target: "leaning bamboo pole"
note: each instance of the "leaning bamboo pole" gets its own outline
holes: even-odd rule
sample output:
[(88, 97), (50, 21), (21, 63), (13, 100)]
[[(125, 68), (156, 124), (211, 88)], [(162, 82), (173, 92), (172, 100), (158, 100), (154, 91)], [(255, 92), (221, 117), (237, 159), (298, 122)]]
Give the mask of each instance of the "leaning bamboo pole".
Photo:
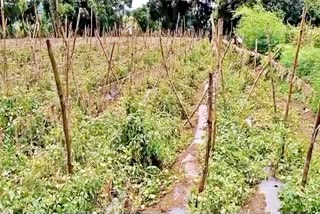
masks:
[(108, 85), (109, 84), (110, 70), (112, 74), (115, 79), (116, 82), (118, 87), (120, 87), (119, 81), (117, 76), (114, 72), (112, 68), (112, 60), (114, 52), (115, 45), (115, 41), (113, 44), (110, 55), (109, 54), (109, 58), (106, 51), (104, 47), (100, 37), (96, 31), (96, 35), (99, 43), (103, 52), (105, 58), (108, 64), (108, 67), (106, 79), (106, 85)]
[[(207, 105), (208, 109), (208, 118), (207, 122), (208, 126), (208, 129), (207, 134), (208, 132), (207, 140), (205, 157), (205, 161), (202, 175), (198, 190), (199, 193), (203, 192), (205, 185), (206, 179), (208, 175), (209, 161), (210, 154), (212, 146), (212, 141), (216, 139), (213, 137), (214, 129), (217, 129), (215, 128), (213, 128), (213, 102), (214, 84), (213, 75), (211, 71), (209, 74), (209, 78), (208, 97), (208, 101)], [(216, 110), (215, 108), (214, 111)], [(216, 123), (215, 126), (216, 127)]]
[[(206, 149), (205, 160), (205, 164), (203, 170), (202, 176), (200, 181), (198, 191), (199, 193), (203, 192), (208, 174), (209, 163), (210, 153), (214, 151), (214, 146), (216, 142), (217, 124), (217, 103), (218, 85), (218, 81), (221, 81), (222, 75), (222, 60), (223, 56), (220, 54), (222, 50), (216, 50), (217, 54), (217, 62), (216, 67), (215, 78), (214, 80), (211, 72), (209, 72), (209, 76), (208, 99), (208, 132)], [(215, 45), (217, 49), (221, 49), (222, 31), (223, 26), (221, 22), (219, 22), (217, 30), (217, 35), (219, 35), (215, 40)], [(212, 20), (212, 25), (214, 28), (213, 18)]]
[[(243, 105), (241, 109), (241, 113), (243, 111), (253, 92), (259, 80), (268, 66), (269, 65), (269, 61), (266, 63), (265, 63), (255, 80), (249, 92)], [(281, 49), (281, 46), (273, 55), (271, 58), (272, 58), (272, 59), (276, 57)]]
[(318, 110), (316, 118), (312, 135), (307, 153), (307, 154), (304, 167), (302, 179), (301, 186), (304, 189), (307, 182), (308, 175), (311, 162), (312, 156), (313, 151), (315, 143), (316, 143), (316, 139), (319, 132), (320, 126), (320, 104), (319, 102)]
[(290, 83), (289, 88), (288, 97), (286, 105), (285, 112), (284, 121), (286, 122), (288, 118), (290, 106), (291, 99), (293, 91), (293, 81), (295, 76), (296, 70), (298, 66), (298, 62), (299, 54), (302, 42), (304, 30), (304, 28), (306, 17), (306, 13), (307, 11), (306, 6), (303, 10), (302, 18), (301, 22), (299, 39), (298, 42), (295, 56), (294, 60), (292, 74), (291, 72), (290, 79)]
[(274, 74), (271, 62), (272, 57), (271, 54), (271, 41), (269, 29), (266, 31), (268, 31), (267, 35), (268, 41), (268, 62), (271, 70), (270, 74), (271, 82), (272, 96), (273, 104), (273, 108), (275, 115), (277, 112), (276, 97), (276, 93), (274, 79)]
[(166, 61), (166, 57), (164, 53), (162, 42), (162, 38), (160, 35), (160, 46), (162, 58), (162, 63), (167, 75), (171, 88), (175, 95), (178, 101), (183, 112), (187, 118), (188, 122), (192, 128), (193, 126), (193, 124), (192, 124), (189, 116), (178, 94), (174, 85), (174, 83), (170, 76), (168, 67), (167, 66)]
[(5, 90), (8, 90), (7, 85), (8, 72), (7, 61), (6, 44), (6, 21), (4, 11), (4, 0), (1, 0), (1, 10), (0, 8), (1, 12), (2, 27), (2, 31), (3, 49), (3, 73), (2, 73), (4, 85)]
[(63, 131), (64, 131), (65, 140), (67, 155), (67, 166), (68, 172), (69, 174), (73, 174), (73, 169), (71, 151), (71, 140), (69, 127), (69, 123), (68, 112), (66, 106), (62, 85), (59, 74), (57, 65), (55, 59), (50, 40), (46, 40), (47, 48), (48, 49), (48, 53), (51, 63), (53, 71), (57, 89), (57, 92), (59, 97), (62, 114)]

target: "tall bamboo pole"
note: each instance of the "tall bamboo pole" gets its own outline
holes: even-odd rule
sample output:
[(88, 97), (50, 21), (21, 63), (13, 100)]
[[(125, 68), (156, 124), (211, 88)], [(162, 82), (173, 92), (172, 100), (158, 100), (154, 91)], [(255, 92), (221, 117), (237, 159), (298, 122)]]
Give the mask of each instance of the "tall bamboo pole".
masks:
[(3, 75), (2, 73), (5, 88), (6, 88), (5, 90), (7, 90), (7, 76), (8, 78), (7, 67), (7, 63), (6, 46), (6, 21), (4, 11), (4, 0), (1, 0), (1, 14), (2, 26), (2, 30), (3, 48), (3, 54), (4, 52), (3, 59)]
[[(209, 161), (210, 154), (211, 150), (214, 150), (214, 146), (216, 141), (217, 123), (217, 117), (216, 113), (217, 109), (216, 110), (218, 88), (217, 79), (221, 78), (221, 74), (220, 72), (222, 59), (220, 58), (221, 56), (222, 55), (218, 53), (222, 50), (217, 50), (217, 62), (216, 67), (215, 80), (213, 80), (213, 76), (211, 72), (209, 74), (208, 100), (208, 122), (207, 120), (208, 126), (208, 136), (206, 148), (205, 160), (205, 164), (203, 170), (202, 177), (200, 182), (198, 191), (199, 193), (203, 192), (205, 185), (206, 179), (208, 175)], [(216, 46), (216, 48), (220, 49), (222, 47), (218, 44), (219, 42), (219, 38), (215, 38)], [(223, 26), (218, 24), (218, 30), (216, 31), (221, 31), (222, 27)], [(212, 18), (212, 28), (214, 28), (214, 23)]]
[(285, 112), (284, 120), (285, 122), (287, 121), (289, 112), (291, 99), (293, 91), (293, 82), (298, 64), (298, 59), (302, 41), (303, 38), (304, 28), (306, 18), (306, 14), (307, 10), (306, 7), (304, 7), (302, 17), (300, 29), (299, 39), (298, 42), (295, 56), (294, 60), (292, 74), (291, 72), (290, 79), (290, 83), (289, 88), (288, 97), (286, 105)]
[(160, 46), (162, 58), (162, 63), (165, 69), (171, 88), (175, 95), (178, 101), (183, 112), (187, 118), (188, 122), (189, 123), (192, 128), (193, 126), (193, 124), (192, 124), (189, 116), (177, 92), (173, 81), (170, 76), (168, 67), (167, 67), (165, 54), (164, 53), (162, 42), (162, 38), (160, 35)]
[[(272, 94), (273, 104), (273, 108), (275, 114), (277, 112), (276, 99), (276, 94), (274, 80), (274, 73), (272, 69), (270, 73), (271, 83)], [(271, 70), (272, 68), (273, 70), (271, 61), (272, 60), (271, 51), (271, 47), (270, 32), (268, 28), (267, 32), (268, 30), (267, 38), (268, 36), (268, 62)]]
[[(241, 109), (241, 113), (243, 111), (253, 92), (258, 82), (265, 70), (269, 64), (269, 60), (267, 63), (265, 63), (255, 80), (249, 92), (243, 105)], [(271, 58), (273, 59), (277, 56), (281, 49), (281, 46), (273, 55)]]
[(206, 148), (205, 161), (201, 180), (199, 186), (199, 190), (198, 188), (199, 193), (203, 192), (205, 186), (205, 182), (208, 174), (209, 160), (212, 145), (213, 137), (213, 121), (212, 123), (213, 117), (213, 89), (213, 75), (210, 71), (209, 75), (209, 79), (208, 96), (208, 101), (207, 105), (208, 109), (208, 121), (207, 119), (208, 127), (208, 132)]
[(90, 20), (90, 35), (89, 33), (90, 37), (90, 41), (89, 39), (90, 46), (89, 44), (90, 48), (90, 52), (91, 50), (92, 43), (91, 39), (92, 41), (93, 31), (93, 9), (91, 6), (91, 12), (90, 10), (91, 15)]
[(319, 102), (318, 110), (316, 118), (312, 135), (307, 153), (307, 154), (304, 167), (302, 180), (301, 184), (302, 188), (304, 188), (307, 182), (307, 179), (309, 170), (312, 157), (313, 149), (316, 142), (316, 139), (319, 132), (320, 126), (320, 104)]
[(62, 118), (63, 128), (65, 139), (67, 155), (67, 166), (68, 172), (69, 174), (73, 174), (73, 169), (71, 153), (71, 141), (69, 129), (69, 124), (68, 113), (66, 108), (63, 90), (59, 75), (58, 69), (57, 66), (53, 52), (51, 45), (50, 40), (46, 40), (47, 47), (48, 51), (48, 53), (51, 63), (53, 71), (57, 89), (57, 92), (59, 97), (62, 114)]

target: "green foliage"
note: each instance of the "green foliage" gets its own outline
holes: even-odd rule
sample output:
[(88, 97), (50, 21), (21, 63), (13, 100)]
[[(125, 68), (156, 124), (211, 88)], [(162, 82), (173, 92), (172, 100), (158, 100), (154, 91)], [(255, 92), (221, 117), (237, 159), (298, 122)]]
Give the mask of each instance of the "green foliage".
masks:
[(260, 6), (256, 6), (252, 8), (245, 6), (237, 9), (236, 15), (241, 17), (239, 25), (237, 29), (237, 33), (244, 39), (244, 43), (245, 47), (254, 50), (255, 48), (256, 38), (258, 41), (258, 52), (264, 53), (268, 51), (268, 33), (270, 36), (270, 44), (272, 49), (277, 45), (285, 42), (286, 38), (287, 29), (285, 25), (283, 24), (281, 19), (274, 13), (267, 11)]
[(64, 17), (72, 15), (75, 13), (74, 7), (70, 4), (66, 3), (62, 4), (59, 4), (58, 11), (57, 11), (59, 15), (59, 16)]
[[(320, 97), (320, 63), (318, 59), (319, 59), (320, 55), (320, 48), (316, 48), (308, 46), (306, 46), (301, 49), (299, 56), (299, 62), (297, 70), (297, 74), (306, 81), (311, 84), (311, 85), (314, 90), (313, 96), (311, 100), (311, 104), (313, 109), (316, 111)], [(282, 53), (281, 59), (281, 63), (287, 67), (288, 69), (292, 69), (292, 66), (294, 57), (296, 50), (294, 47), (290, 46), (286, 46), (283, 52)]]
[(41, 111), (38, 111), (39, 105), (35, 100), (29, 99), (26, 97), (18, 97), (14, 98), (6, 97), (4, 98), (0, 98), (0, 102), (1, 106), (0, 111), (0, 126), (4, 135), (3, 140), (4, 143), (12, 143), (25, 144), (33, 146), (44, 146), (44, 140), (43, 138), (50, 129), (52, 124), (50, 122)]
[(142, 31), (145, 32), (149, 26), (149, 11), (147, 6), (143, 6), (143, 7), (137, 9), (133, 12), (133, 16), (138, 23)]
[[(311, 47), (305, 47), (300, 51), (299, 58), (299, 65), (297, 71), (298, 75), (301, 77), (306, 77), (314, 75), (319, 72), (320, 66), (320, 64), (318, 59), (320, 56), (320, 49), (315, 48)], [(281, 63), (290, 69), (292, 68), (294, 57), (296, 52), (296, 48), (292, 46), (285, 46), (282, 53), (281, 58)], [(311, 77), (310, 80), (312, 79)]]
[[(313, 178), (309, 180), (309, 183), (307, 187), (304, 192), (302, 192), (300, 186), (299, 188), (299, 184), (301, 177), (294, 177), (294, 181), (289, 181), (289, 183), (284, 189), (281, 195), (283, 202), (282, 212), (305, 213), (316, 213), (320, 211), (320, 195), (318, 189), (320, 188), (319, 184), (320, 180), (316, 178), (320, 176), (317, 176), (317, 174), (310, 174), (312, 175), (308, 175)], [(315, 167), (317, 166), (313, 166), (311, 167)]]

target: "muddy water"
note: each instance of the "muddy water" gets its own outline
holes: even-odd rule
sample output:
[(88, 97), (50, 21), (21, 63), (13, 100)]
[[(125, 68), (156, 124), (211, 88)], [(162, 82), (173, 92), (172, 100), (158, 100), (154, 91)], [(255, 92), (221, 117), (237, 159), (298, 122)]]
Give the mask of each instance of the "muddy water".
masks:
[(266, 207), (265, 208), (265, 212), (267, 213), (276, 214), (280, 214), (281, 202), (279, 198), (278, 194), (283, 184), (282, 182), (275, 178), (270, 178), (267, 180), (262, 181), (260, 185), (259, 186), (259, 191), (264, 194), (265, 198)]
[(265, 197), (265, 201), (266, 205), (265, 210), (266, 213), (276, 214), (280, 214), (281, 202), (278, 195), (281, 188), (284, 184), (279, 180), (271, 176), (271, 169), (270, 167), (266, 167), (263, 171), (269, 174), (269, 178), (268, 179), (261, 182), (259, 186), (259, 192), (261, 192)]

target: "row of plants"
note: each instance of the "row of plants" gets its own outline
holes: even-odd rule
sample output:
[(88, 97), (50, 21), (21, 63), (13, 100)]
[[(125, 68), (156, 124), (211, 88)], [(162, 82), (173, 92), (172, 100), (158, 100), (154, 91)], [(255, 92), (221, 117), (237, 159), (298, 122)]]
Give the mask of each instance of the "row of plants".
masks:
[[(199, 195), (195, 191), (190, 200), (191, 211), (204, 213), (208, 212), (219, 213), (225, 213), (240, 212), (248, 200), (255, 191), (258, 184), (269, 176), (265, 167), (276, 168), (276, 177), (285, 182), (285, 187), (281, 190), (282, 212), (309, 213), (319, 212), (319, 195), (316, 191), (319, 187), (319, 152), (315, 151), (308, 183), (304, 192), (301, 191), (300, 185), (306, 152), (309, 141), (309, 136), (305, 136), (301, 131), (300, 123), (301, 118), (295, 110), (291, 110), (289, 127), (285, 126), (282, 120), (283, 116), (281, 102), (286, 96), (279, 87), (276, 93), (278, 111), (274, 114), (271, 93), (271, 85), (269, 77), (260, 81), (248, 103), (244, 102), (255, 78), (251, 68), (238, 62), (238, 58), (233, 54), (226, 58), (224, 67), (226, 103), (222, 100), (221, 91), (218, 96), (217, 114), (218, 119), (217, 138), (209, 163), (209, 174), (204, 192)], [(286, 83), (278, 80), (274, 83), (278, 86)]]

